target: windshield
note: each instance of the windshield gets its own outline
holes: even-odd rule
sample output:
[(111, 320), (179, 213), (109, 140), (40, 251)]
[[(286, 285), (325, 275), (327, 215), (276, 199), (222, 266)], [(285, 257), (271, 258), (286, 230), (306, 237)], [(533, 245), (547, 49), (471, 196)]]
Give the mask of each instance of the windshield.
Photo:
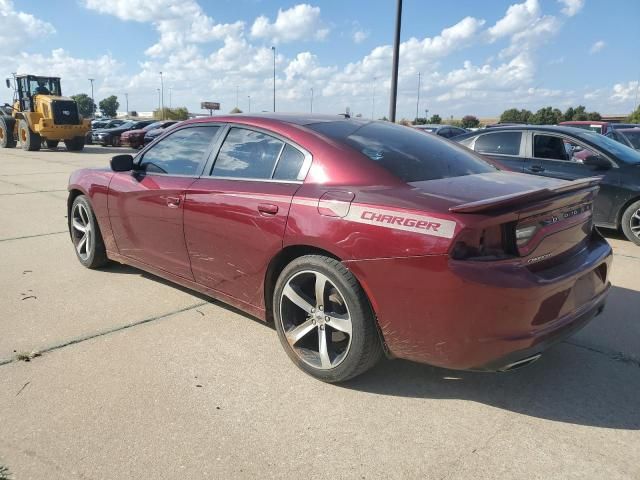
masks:
[(637, 129), (637, 131), (631, 131), (625, 132), (623, 133), (625, 137), (626, 137), (636, 150), (640, 150), (640, 129)]
[(415, 129), (384, 122), (336, 121), (308, 125), (306, 126), (341, 143), (349, 145), (406, 183), (491, 172), (496, 169), (469, 150), (436, 136), (423, 134)]
[(625, 145), (602, 135), (592, 132), (586, 132), (577, 134), (576, 137), (581, 138), (603, 149), (603, 150), (622, 162), (630, 164), (640, 164), (640, 153), (637, 151)]
[(128, 121), (119, 125), (116, 126), (119, 128), (129, 128), (133, 127), (136, 123), (137, 122)]
[(38, 77), (28, 77), (28, 91), (32, 94), (39, 94), (52, 95), (61, 96), (60, 84), (60, 80), (58, 78)]

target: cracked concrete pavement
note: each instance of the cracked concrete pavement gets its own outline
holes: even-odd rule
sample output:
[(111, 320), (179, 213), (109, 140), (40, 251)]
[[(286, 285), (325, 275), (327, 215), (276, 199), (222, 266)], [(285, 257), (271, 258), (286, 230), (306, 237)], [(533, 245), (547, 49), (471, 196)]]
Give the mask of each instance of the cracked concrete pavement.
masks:
[[(0, 150), (0, 297), (0, 478), (7, 468), (12, 479), (213, 478), (526, 478), (640, 479), (640, 316), (640, 249), (613, 232), (605, 232), (614, 248), (613, 289), (605, 312), (577, 335), (552, 349), (531, 367), (506, 375), (449, 371), (402, 361), (384, 361), (367, 374), (341, 386), (325, 385), (304, 375), (290, 363), (270, 327), (214, 301), (132, 268), (115, 264), (101, 271), (88, 271), (77, 262), (66, 232), (65, 187), (69, 172), (79, 167), (107, 165), (113, 150), (90, 146), (82, 153)], [(16, 360), (18, 354), (28, 355), (42, 353), (28, 362)]]

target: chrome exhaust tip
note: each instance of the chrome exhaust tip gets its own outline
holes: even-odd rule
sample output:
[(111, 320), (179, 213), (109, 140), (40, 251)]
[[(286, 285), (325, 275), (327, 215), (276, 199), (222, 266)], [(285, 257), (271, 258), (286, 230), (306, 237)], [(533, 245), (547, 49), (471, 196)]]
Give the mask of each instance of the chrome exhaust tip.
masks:
[(498, 370), (501, 372), (513, 371), (518, 369), (523, 368), (535, 362), (543, 355), (539, 353), (509, 364)]

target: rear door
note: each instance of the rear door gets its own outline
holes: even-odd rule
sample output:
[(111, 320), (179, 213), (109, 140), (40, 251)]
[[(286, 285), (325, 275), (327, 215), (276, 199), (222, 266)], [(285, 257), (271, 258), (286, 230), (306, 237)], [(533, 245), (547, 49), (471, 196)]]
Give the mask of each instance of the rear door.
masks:
[(219, 126), (194, 125), (174, 132), (144, 152), (137, 161), (137, 168), (131, 172), (121, 172), (114, 175), (109, 187), (109, 215), (116, 243), (121, 254), (149, 265), (188, 279), (193, 279), (184, 238), (183, 219), (185, 191), (201, 173)]
[(242, 126), (231, 126), (226, 129), (216, 147), (217, 155), (206, 167), (205, 174), (187, 189), (185, 205), (185, 236), (193, 273), (197, 282), (255, 306), (263, 306), (263, 280), (268, 263), (282, 248), (285, 229), (292, 198), (302, 182), (311, 161), (311, 156), (301, 148), (270, 132)]
[(506, 170), (518, 172), (522, 172), (524, 167), (525, 157), (525, 136), (522, 131), (510, 131), (498, 131), (481, 134), (476, 138), (470, 146), (474, 151), (483, 155), (493, 161), (500, 167)]
[(604, 169), (588, 165), (588, 157), (598, 155), (606, 159), (606, 155), (571, 138), (563, 135), (546, 132), (535, 132), (530, 132), (531, 136), (529, 157), (526, 163), (525, 172), (538, 175), (568, 180), (597, 176), (603, 176), (599, 193), (594, 204), (594, 221), (599, 224), (614, 223), (616, 199), (619, 188), (619, 170), (614, 162), (610, 162), (611, 168)]

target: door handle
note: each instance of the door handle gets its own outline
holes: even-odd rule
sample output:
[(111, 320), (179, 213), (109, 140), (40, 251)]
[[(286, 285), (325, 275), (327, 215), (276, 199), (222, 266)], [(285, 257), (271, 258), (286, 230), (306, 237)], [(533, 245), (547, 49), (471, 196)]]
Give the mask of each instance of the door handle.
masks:
[(260, 203), (257, 208), (260, 213), (267, 215), (273, 215), (277, 214), (278, 210), (278, 206), (273, 204), (270, 204)]
[(179, 197), (166, 197), (166, 203), (169, 208), (178, 208), (180, 205), (181, 201), (181, 197), (177, 196)]
[(530, 167), (529, 170), (530, 171), (534, 173), (538, 173), (546, 171), (545, 170), (545, 168), (539, 165), (534, 165)]

